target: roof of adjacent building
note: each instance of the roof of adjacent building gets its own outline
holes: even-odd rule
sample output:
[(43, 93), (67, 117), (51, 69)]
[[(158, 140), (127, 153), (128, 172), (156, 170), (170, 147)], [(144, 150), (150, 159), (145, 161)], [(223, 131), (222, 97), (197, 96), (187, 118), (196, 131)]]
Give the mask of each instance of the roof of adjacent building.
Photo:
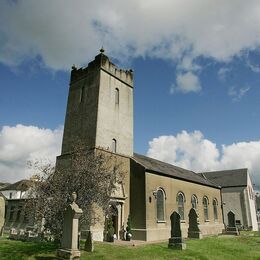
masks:
[(10, 183), (0, 182), (0, 190), (5, 187), (9, 185), (10, 185)]
[(219, 188), (219, 185), (218, 185), (198, 174), (192, 171), (181, 168), (168, 163), (163, 162), (146, 156), (134, 153), (133, 159), (147, 170), (156, 174), (170, 176), (168, 177), (173, 177), (178, 179), (195, 183), (213, 187)]
[(1, 191), (12, 190), (25, 191), (29, 189), (32, 185), (33, 182), (30, 180), (23, 179), (25, 180), (21, 180), (12, 184), (10, 184), (0, 189)]
[(213, 182), (221, 186), (222, 187), (232, 187), (243, 186), (247, 186), (247, 183), (248, 169), (244, 168), (242, 169), (226, 170), (220, 171), (204, 172), (199, 174), (206, 176), (205, 177), (209, 179)]

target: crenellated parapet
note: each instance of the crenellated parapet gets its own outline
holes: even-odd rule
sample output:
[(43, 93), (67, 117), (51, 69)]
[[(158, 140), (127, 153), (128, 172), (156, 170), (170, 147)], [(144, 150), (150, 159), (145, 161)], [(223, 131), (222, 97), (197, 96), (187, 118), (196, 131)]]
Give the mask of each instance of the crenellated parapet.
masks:
[(72, 83), (81, 79), (85, 77), (90, 73), (96, 71), (100, 69), (105, 71), (112, 76), (116, 78), (130, 86), (133, 87), (133, 71), (132, 69), (126, 70), (120, 69), (115, 66), (104, 53), (104, 49), (101, 49), (99, 54), (96, 56), (94, 60), (89, 63), (87, 67), (77, 69), (74, 64), (72, 67), (71, 76), (71, 83)]

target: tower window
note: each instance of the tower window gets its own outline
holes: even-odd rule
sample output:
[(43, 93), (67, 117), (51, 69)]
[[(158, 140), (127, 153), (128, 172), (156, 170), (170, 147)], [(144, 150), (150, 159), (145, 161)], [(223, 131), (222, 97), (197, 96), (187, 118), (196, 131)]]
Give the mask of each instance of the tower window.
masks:
[(119, 90), (117, 87), (115, 90), (115, 104), (119, 104)]
[(116, 139), (112, 139), (112, 152), (116, 153), (117, 151), (117, 143)]
[(82, 87), (80, 91), (80, 103), (83, 103), (85, 100), (85, 87)]

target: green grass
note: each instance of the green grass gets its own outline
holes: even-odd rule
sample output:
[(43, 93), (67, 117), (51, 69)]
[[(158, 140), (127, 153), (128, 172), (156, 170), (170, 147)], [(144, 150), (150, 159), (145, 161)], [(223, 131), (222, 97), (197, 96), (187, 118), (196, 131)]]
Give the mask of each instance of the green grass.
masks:
[[(214, 237), (210, 237), (200, 240), (186, 240), (187, 249), (183, 251), (178, 251), (167, 248), (167, 242), (163, 243), (143, 245), (133, 247), (129, 246), (123, 246), (106, 243), (95, 243), (95, 251), (92, 253), (81, 251), (81, 259), (147, 259), (151, 260), (156, 259), (213, 259), (229, 259), (227, 260), (238, 259), (240, 260), (245, 259), (260, 259), (260, 232), (242, 232), (241, 236), (235, 237), (226, 236)], [(15, 241), (11, 241), (3, 238), (0, 242), (0, 259), (54, 259), (57, 245), (50, 243), (39, 243)], [(83, 248), (83, 241), (81, 245)]]

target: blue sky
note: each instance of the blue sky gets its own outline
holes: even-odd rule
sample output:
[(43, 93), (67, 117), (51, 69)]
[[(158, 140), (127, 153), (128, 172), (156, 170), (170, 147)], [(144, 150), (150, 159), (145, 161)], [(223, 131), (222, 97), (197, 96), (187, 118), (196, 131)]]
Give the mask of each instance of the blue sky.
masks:
[(159, 1), (135, 1), (124, 3), (116, 1), (77, 1), (77, 6), (69, 1), (24, 1), (1, 1), (0, 8), (0, 181), (13, 181), (28, 176), (31, 172), (26, 167), (26, 161), (48, 156), (53, 160), (59, 153), (66, 106), (71, 65), (75, 63), (77, 67), (84, 66), (99, 52), (99, 48), (103, 45), (108, 56), (120, 67), (134, 69), (135, 88), (134, 93), (134, 143), (135, 151), (196, 171), (249, 167), (255, 185), (260, 185), (260, 63), (260, 5), (259, 1), (198, 1)]

